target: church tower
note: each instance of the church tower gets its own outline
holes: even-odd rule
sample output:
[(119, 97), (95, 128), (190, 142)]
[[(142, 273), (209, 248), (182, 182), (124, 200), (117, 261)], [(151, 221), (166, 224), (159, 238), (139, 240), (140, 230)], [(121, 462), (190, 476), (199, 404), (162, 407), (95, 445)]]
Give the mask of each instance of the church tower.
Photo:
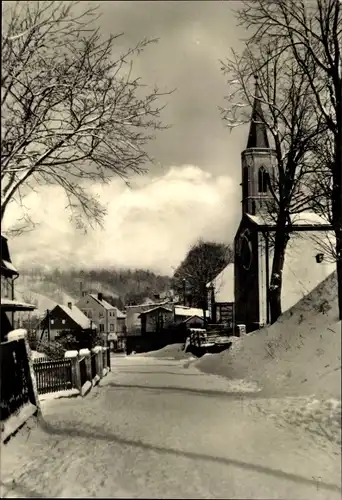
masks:
[(267, 128), (264, 122), (261, 100), (261, 95), (257, 77), (255, 77), (255, 98), (253, 107), (250, 127), (246, 149), (242, 153), (242, 215), (247, 214), (256, 215), (265, 212), (269, 204), (273, 202), (273, 198), (269, 186), (270, 179), (274, 179), (275, 174), (276, 160), (275, 150), (270, 148), (267, 133)]

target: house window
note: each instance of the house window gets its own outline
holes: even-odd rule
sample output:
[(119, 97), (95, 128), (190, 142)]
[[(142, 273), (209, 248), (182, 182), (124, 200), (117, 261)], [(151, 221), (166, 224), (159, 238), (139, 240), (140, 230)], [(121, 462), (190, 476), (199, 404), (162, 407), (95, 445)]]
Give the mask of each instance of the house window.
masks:
[(110, 332), (114, 332), (114, 324), (110, 324)]
[(261, 193), (267, 193), (268, 186), (269, 180), (269, 175), (268, 173), (263, 166), (259, 168), (258, 175), (258, 192)]
[(92, 318), (92, 312), (93, 311), (89, 310), (87, 316), (89, 317), (87, 318)]
[(67, 322), (66, 321), (65, 319), (62, 319), (62, 323), (63, 325)]
[(102, 324), (100, 324), (99, 327), (100, 332), (104, 332), (104, 325)]
[(99, 318), (103, 318), (104, 316), (103, 312), (100, 312), (99, 314)]

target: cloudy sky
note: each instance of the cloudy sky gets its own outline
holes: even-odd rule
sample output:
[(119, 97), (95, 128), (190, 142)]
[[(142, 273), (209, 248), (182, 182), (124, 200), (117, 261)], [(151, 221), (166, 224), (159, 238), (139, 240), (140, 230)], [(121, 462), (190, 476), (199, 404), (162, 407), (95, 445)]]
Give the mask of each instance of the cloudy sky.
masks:
[[(130, 190), (119, 178), (104, 188), (96, 185), (92, 188), (107, 207), (108, 212), (103, 229), (90, 230), (86, 236), (79, 232), (70, 224), (62, 193), (52, 187), (40, 190), (38, 194), (32, 193), (25, 201), (25, 206), (33, 220), (38, 223), (34, 231), (14, 239), (11, 245), (14, 260), (18, 266), (30, 262), (52, 263), (63, 267), (71, 264), (142, 267), (169, 274), (182, 259), (190, 245), (200, 237), (231, 242), (240, 217), (240, 154), (245, 145), (247, 132), (245, 128), (230, 133), (221, 120), (218, 106), (223, 105), (227, 91), (219, 60), (230, 54), (231, 47), (238, 49), (244, 34), (236, 25), (233, 10), (239, 2), (217, 1), (109, 1), (98, 3), (103, 16), (99, 22), (104, 34), (124, 32), (118, 47), (119, 52), (133, 46), (141, 39), (159, 37), (159, 42), (148, 47), (134, 62), (135, 73), (148, 85), (157, 84), (162, 90), (177, 89), (167, 100), (167, 107), (163, 113), (163, 120), (173, 126), (162, 133), (149, 145), (148, 151), (158, 162), (145, 178), (132, 178)], [(14, 203), (7, 215), (4, 226), (9, 227), (23, 215)]]

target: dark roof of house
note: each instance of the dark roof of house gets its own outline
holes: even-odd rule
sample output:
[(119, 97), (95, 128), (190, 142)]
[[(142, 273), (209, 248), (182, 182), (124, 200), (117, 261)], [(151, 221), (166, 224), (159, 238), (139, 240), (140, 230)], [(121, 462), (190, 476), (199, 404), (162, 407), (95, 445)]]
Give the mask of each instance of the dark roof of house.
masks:
[(264, 121), (264, 117), (262, 109), (261, 98), (261, 94), (257, 78), (256, 77), (255, 90), (255, 95), (252, 112), (251, 121), (247, 144), (247, 149), (252, 148), (269, 148), (269, 143), (267, 135), (267, 128)]
[(8, 277), (17, 276), (19, 276), (19, 274), (15, 267), (13, 265), (11, 261), (8, 245), (6, 236), (1, 235), (1, 275)]

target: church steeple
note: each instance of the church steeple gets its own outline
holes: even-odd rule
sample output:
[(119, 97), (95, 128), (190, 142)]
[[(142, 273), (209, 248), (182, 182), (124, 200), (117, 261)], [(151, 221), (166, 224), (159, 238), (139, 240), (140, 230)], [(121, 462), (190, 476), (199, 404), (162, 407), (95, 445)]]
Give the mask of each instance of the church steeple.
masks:
[(252, 148), (269, 148), (269, 144), (267, 134), (267, 130), (266, 126), (264, 122), (264, 117), (262, 109), (261, 98), (261, 94), (257, 75), (255, 75), (255, 96), (253, 106), (250, 129), (247, 144), (247, 149)]
[(267, 135), (267, 128), (264, 122), (264, 117), (262, 109), (262, 102), (260, 89), (257, 76), (255, 78), (255, 96), (254, 100), (249, 134), (247, 143), (247, 147), (242, 153), (242, 213), (254, 215), (261, 213), (268, 209), (270, 203), (273, 199), (269, 188), (270, 184), (270, 179), (275, 179), (276, 154), (274, 150), (270, 147)]

